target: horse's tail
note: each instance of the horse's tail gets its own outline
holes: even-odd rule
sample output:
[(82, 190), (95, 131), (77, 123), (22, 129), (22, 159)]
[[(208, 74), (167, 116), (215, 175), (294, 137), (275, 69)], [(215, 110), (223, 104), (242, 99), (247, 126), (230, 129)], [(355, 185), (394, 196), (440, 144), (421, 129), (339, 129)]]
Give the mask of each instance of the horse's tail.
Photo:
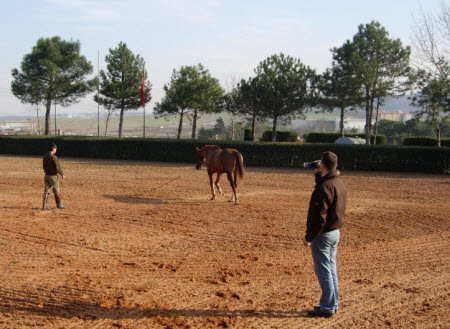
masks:
[(237, 176), (238, 179), (236, 179), (236, 187), (239, 180), (243, 180), (245, 175), (245, 172), (243, 162), (243, 158), (242, 154), (237, 151), (233, 151), (236, 162)]

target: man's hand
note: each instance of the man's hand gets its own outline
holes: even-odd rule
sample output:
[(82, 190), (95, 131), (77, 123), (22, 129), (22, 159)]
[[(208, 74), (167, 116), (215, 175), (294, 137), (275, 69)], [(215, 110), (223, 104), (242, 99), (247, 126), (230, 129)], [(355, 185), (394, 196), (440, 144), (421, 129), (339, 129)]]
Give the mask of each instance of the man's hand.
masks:
[(314, 174), (321, 172), (322, 172), (323, 165), (321, 161), (322, 160), (316, 160), (313, 162), (319, 162), (320, 166), (319, 168), (314, 168)]
[(64, 179), (65, 177), (65, 175), (60, 176)]
[(310, 246), (310, 242), (309, 242), (305, 239), (303, 239), (303, 244), (305, 247), (309, 247)]

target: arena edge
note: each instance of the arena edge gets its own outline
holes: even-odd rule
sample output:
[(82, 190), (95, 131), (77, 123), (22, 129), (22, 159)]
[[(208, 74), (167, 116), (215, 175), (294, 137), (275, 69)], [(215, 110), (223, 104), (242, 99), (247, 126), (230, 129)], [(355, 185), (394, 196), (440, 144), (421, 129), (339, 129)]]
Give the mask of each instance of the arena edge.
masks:
[(450, 148), (446, 147), (395, 146), (387, 145), (354, 145), (319, 143), (308, 144), (288, 143), (249, 142), (182, 140), (130, 138), (76, 137), (44, 136), (0, 136), (0, 154), (35, 155), (44, 155), (50, 142), (55, 142), (58, 146), (58, 156), (63, 157), (70, 157), (116, 159), (196, 163), (195, 147), (201, 147), (206, 144), (216, 144), (222, 148), (236, 148), (243, 154), (245, 165), (284, 167), (302, 167), (303, 162), (319, 159), (323, 151), (333, 151), (339, 156), (339, 169), (348, 170), (439, 173), (444, 174), (450, 173)]

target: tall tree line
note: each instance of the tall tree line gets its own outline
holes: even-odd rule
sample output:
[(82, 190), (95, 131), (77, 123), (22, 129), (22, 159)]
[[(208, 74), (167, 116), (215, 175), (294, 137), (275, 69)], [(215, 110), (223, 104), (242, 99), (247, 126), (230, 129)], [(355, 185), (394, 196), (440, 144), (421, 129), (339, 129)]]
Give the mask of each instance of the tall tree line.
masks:
[[(415, 93), (412, 102), (420, 108), (416, 115), (422, 116), (439, 131), (439, 124), (448, 119), (449, 107), (449, 75), (448, 48), (433, 52), (438, 42), (434, 33), (427, 34), (433, 26), (439, 24), (439, 31), (444, 31), (444, 38), (450, 39), (448, 29), (449, 6), (443, 3), (441, 16), (431, 18), (426, 15), (417, 27), (415, 48), (423, 52), (421, 66), (412, 69), (410, 64), (411, 48), (403, 45), (400, 39), (391, 38), (387, 30), (377, 21), (361, 24), (354, 35), (340, 46), (331, 49), (332, 59), (330, 67), (320, 74), (296, 58), (282, 53), (272, 55), (261, 61), (254, 70), (254, 75), (239, 81), (225, 92), (216, 78), (201, 64), (174, 69), (170, 80), (164, 87), (164, 96), (153, 108), (155, 116), (179, 116), (178, 133), (179, 139), (186, 119), (192, 123), (192, 138), (197, 138), (197, 121), (204, 114), (226, 111), (233, 116), (247, 117), (254, 141), (256, 122), (271, 120), (272, 126), (272, 142), (276, 141), (277, 127), (281, 119), (300, 117), (313, 110), (329, 111), (340, 110), (340, 133), (344, 136), (344, 121), (347, 111), (361, 109), (365, 111), (366, 124), (365, 128), (367, 145), (376, 140), (370, 136), (376, 135), (380, 108), (387, 97), (399, 96), (411, 91)], [(105, 58), (107, 69), (101, 71), (99, 77), (88, 79), (93, 67), (80, 53), (80, 43), (54, 37), (49, 39), (39, 39), (32, 52), (24, 57), (20, 70), (16, 69), (12, 71), (13, 80), (11, 86), (13, 92), (23, 103), (44, 104), (46, 108), (46, 134), (49, 134), (49, 115), (52, 102), (65, 106), (75, 103), (98, 85), (100, 93), (93, 99), (111, 112), (120, 111), (119, 136), (123, 136), (123, 117), (125, 111), (137, 109), (141, 106), (139, 92), (145, 70), (143, 57), (132, 53), (122, 41)], [(151, 101), (151, 85), (148, 79), (145, 83), (145, 103)]]

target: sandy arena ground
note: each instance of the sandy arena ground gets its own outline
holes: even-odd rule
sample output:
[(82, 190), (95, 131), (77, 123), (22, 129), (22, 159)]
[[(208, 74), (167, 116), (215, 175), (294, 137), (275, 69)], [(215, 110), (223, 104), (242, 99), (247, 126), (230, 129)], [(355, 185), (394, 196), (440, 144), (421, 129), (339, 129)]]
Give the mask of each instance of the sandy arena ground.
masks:
[(339, 314), (330, 319), (307, 318), (305, 312), (317, 304), (320, 293), (309, 250), (302, 245), (308, 202), (314, 184), (312, 171), (305, 169), (287, 169), (247, 167), (245, 181), (240, 190), (241, 205), (229, 204), (230, 190), (226, 177), (221, 181), (226, 196), (211, 202), (206, 170), (196, 171), (193, 164), (179, 164), (64, 158), (60, 159), (67, 177), (61, 184), (63, 201), (69, 206), (64, 210), (56, 210), (52, 194), (49, 211), (42, 211), (43, 174), (41, 157), (2, 156), (1, 160), (0, 193), (0, 328), (289, 328), (450, 328), (450, 176), (407, 173), (343, 172), (343, 178), (349, 190), (347, 215), (338, 254), (341, 301)]

